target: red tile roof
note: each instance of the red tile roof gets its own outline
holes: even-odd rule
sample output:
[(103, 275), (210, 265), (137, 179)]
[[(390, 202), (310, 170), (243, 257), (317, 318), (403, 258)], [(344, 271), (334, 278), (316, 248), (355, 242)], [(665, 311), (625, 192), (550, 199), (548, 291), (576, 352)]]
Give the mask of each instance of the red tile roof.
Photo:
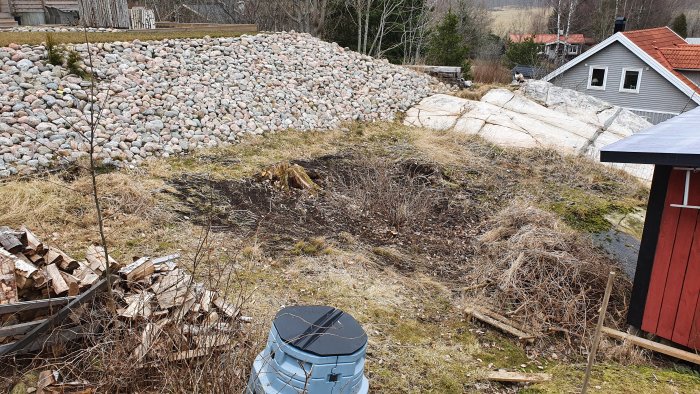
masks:
[(684, 46), (669, 48), (661, 48), (661, 52), (664, 57), (674, 69), (695, 70), (700, 70), (700, 45), (686, 45)]
[(560, 42), (565, 42), (571, 44), (583, 44), (587, 41), (583, 34), (571, 34), (567, 36), (563, 35), (558, 36), (555, 34), (510, 34), (509, 37), (510, 41), (517, 43), (525, 41), (531, 39), (538, 44), (542, 44), (555, 43), (558, 37)]
[(656, 60), (660, 64), (671, 72), (690, 88), (700, 93), (700, 86), (696, 85), (681, 73), (677, 71), (668, 59), (664, 55), (663, 50), (670, 51), (683, 47), (691, 46), (683, 39), (667, 27), (656, 28), (632, 31), (622, 33), (637, 46)]

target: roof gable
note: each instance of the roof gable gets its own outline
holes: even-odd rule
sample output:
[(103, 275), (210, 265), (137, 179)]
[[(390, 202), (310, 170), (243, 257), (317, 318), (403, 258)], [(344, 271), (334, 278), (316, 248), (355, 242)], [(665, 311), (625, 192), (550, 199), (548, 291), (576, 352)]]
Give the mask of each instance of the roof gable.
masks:
[[(644, 46), (649, 48), (652, 53), (658, 52), (658, 58), (644, 50), (628, 37), (628, 33), (636, 33), (633, 31), (624, 33), (620, 32), (614, 34), (595, 46), (552, 72), (542, 79), (546, 81), (550, 81), (570, 69), (611, 45), (612, 43), (619, 42), (690, 98), (695, 103), (700, 104), (700, 86), (696, 85), (685, 76), (674, 69), (659, 51), (654, 50), (653, 40), (639, 38), (645, 34), (638, 35), (632, 34), (631, 36), (640, 42)], [(683, 45), (687, 45), (683, 39), (667, 27), (642, 30), (635, 32), (651, 32), (652, 35), (656, 35), (660, 42), (667, 46), (673, 46), (675, 42)], [(666, 32), (660, 32), (660, 30), (668, 30), (675, 38)]]

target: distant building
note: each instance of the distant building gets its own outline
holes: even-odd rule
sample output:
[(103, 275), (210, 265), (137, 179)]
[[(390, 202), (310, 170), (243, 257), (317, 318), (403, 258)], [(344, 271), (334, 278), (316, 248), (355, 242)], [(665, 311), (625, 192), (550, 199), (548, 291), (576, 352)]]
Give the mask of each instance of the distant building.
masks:
[(550, 60), (558, 58), (571, 59), (583, 53), (591, 41), (582, 34), (559, 35), (555, 34), (510, 34), (509, 37), (510, 42), (519, 43), (531, 40), (535, 43), (541, 45), (543, 54)]
[(44, 0), (40, 1), (34, 0), (0, 0), (0, 28), (16, 26), (18, 22), (22, 25), (37, 25), (49, 23), (70, 23), (77, 20), (78, 4), (78, 0)]
[(521, 74), (525, 79), (539, 79), (545, 76), (547, 72), (544, 68), (525, 65), (517, 65), (511, 69), (512, 76), (513, 75)]
[(576, 90), (628, 109), (646, 118), (652, 123), (656, 124), (700, 105), (700, 45), (691, 45), (667, 27), (615, 33), (607, 39), (549, 74), (543, 79), (558, 86)]

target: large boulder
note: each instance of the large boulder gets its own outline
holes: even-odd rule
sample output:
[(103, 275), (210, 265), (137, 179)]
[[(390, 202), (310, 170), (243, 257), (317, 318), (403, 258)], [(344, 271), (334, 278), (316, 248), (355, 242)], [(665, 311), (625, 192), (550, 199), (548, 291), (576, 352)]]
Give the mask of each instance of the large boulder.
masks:
[[(559, 88), (543, 81), (531, 81), (515, 92), (505, 89), (492, 89), (479, 102), (442, 94), (427, 97), (408, 111), (404, 124), (440, 130), (450, 130), (479, 135), (492, 142), (502, 146), (521, 148), (545, 147), (552, 148), (567, 154), (584, 155), (598, 161), (601, 148), (651, 126), (647, 121), (629, 111), (575, 91)], [(650, 181), (653, 171), (652, 166), (625, 164), (610, 164), (646, 181)]]

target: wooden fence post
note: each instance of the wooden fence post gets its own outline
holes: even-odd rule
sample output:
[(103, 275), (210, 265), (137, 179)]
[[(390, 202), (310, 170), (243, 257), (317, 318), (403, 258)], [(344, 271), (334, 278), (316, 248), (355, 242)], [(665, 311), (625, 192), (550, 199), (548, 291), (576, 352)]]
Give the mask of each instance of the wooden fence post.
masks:
[(594, 339), (591, 350), (588, 357), (588, 361), (585, 373), (582, 390), (582, 394), (586, 394), (588, 386), (592, 368), (595, 359), (605, 317), (615, 275), (616, 273), (611, 271), (609, 274), (606, 288), (594, 336)]

